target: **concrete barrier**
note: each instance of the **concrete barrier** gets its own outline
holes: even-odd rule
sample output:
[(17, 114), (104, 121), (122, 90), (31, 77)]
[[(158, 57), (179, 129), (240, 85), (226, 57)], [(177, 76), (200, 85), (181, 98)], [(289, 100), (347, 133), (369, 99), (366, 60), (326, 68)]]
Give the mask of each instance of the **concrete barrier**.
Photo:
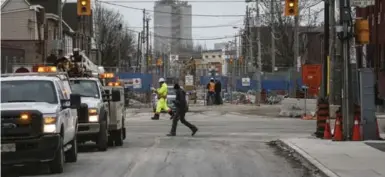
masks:
[(285, 98), (281, 103), (280, 113), (279, 114), (280, 116), (291, 117), (301, 117), (305, 112), (305, 102), (306, 104), (306, 114), (309, 115), (315, 116), (316, 111), (317, 107), (317, 100), (315, 99), (305, 99), (289, 98)]

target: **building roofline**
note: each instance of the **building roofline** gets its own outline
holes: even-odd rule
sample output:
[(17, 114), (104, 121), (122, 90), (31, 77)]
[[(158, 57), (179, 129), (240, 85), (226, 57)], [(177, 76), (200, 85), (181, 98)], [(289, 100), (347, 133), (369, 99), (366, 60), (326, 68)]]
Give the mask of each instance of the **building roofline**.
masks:
[[(46, 18), (51, 19), (55, 19), (53, 20), (59, 21), (59, 16), (55, 14), (51, 13), (46, 13)], [(68, 28), (70, 33), (75, 33), (75, 31), (63, 20), (62, 19), (62, 23)]]
[[(7, 1), (3, 2), (2, 6), (1, 4), (1, 9), (2, 9), (12, 0), (6, 0)], [(28, 0), (24, 0), (27, 4), (28, 5), (30, 6), (31, 5)]]

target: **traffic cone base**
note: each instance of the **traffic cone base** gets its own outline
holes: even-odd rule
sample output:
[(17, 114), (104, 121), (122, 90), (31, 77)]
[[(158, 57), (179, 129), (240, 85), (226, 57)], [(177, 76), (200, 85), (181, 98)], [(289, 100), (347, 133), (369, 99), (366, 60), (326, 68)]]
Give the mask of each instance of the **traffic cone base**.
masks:
[(361, 141), (361, 135), (359, 122), (358, 118), (359, 120), (359, 116), (355, 116), (354, 125), (353, 130), (352, 141)]
[(333, 140), (336, 141), (342, 141), (343, 139), (342, 127), (341, 126), (340, 118), (337, 118), (335, 123), (334, 134)]
[(302, 120), (314, 120), (315, 118), (313, 116), (309, 115), (303, 115), (302, 118)]
[(324, 136), (323, 139), (331, 139), (332, 137), (330, 129), (330, 126), (329, 117), (326, 121), (324, 132)]

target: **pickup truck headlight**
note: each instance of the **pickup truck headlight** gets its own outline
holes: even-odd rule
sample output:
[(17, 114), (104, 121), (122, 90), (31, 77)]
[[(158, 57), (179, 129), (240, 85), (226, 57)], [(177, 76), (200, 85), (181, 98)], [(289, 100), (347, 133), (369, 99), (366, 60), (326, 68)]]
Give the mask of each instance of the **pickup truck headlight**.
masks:
[(90, 108), (89, 110), (89, 114), (88, 121), (91, 122), (98, 122), (98, 116), (99, 118), (98, 114), (98, 110), (95, 108)]
[(43, 118), (44, 123), (43, 128), (43, 132), (46, 133), (56, 133), (56, 125), (57, 119), (56, 115), (44, 115)]

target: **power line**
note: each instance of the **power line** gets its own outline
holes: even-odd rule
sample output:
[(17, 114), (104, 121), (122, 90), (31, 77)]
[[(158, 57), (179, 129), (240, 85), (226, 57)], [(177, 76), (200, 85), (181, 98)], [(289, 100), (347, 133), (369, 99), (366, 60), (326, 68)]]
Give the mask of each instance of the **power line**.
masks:
[[(126, 8), (130, 9), (143, 11), (144, 9), (147, 11), (145, 12), (150, 12), (159, 13), (176, 15), (185, 16), (192, 16), (209, 17), (244, 17), (247, 15), (236, 14), (238, 15), (219, 15), (201, 14), (184, 14), (168, 12), (160, 11), (150, 10), (144, 8), (140, 8), (123, 5), (118, 4), (104, 1), (100, 1), (98, 0), (98, 2), (110, 5)], [(303, 8), (301, 9), (307, 9), (315, 6), (319, 4), (324, 1), (320, 1), (313, 4)], [(263, 14), (259, 14), (262, 15), (268, 15), (271, 13), (265, 13)], [(277, 12), (273, 14), (282, 14), (282, 12)]]
[[(156, 37), (169, 39), (173, 39), (188, 40), (216, 40), (232, 38), (240, 36), (241, 35), (231, 35), (219, 37), (205, 38), (182, 38), (169, 36), (165, 36), (157, 34), (153, 32), (149, 32), (155, 35), (153, 36)], [(126, 28), (127, 30), (132, 32), (139, 33), (140, 31), (133, 30), (128, 28)]]
[[(190, 0), (187, 2), (196, 3), (245, 3), (245, 0), (206, 0), (200, 1), (194, 0)], [(107, 2), (120, 3), (155, 3), (159, 1), (142, 0), (118, 0), (116, 1), (109, 1)]]
[[(150, 10), (146, 9), (146, 13), (147, 11), (150, 12), (160, 13), (169, 14), (185, 16), (194, 16), (211, 17), (243, 17), (246, 15), (240, 15), (242, 14), (236, 15), (216, 15), (200, 14), (184, 14), (168, 12), (158, 11)], [(133, 7), (117, 4), (104, 1), (98, 1), (102, 3), (111, 5), (116, 6), (127, 8), (129, 9), (140, 10), (142, 11), (145, 8), (139, 8)]]
[[(234, 24), (232, 25), (217, 25), (201, 26), (184, 26), (180, 28), (215, 28), (228, 27), (232, 27), (241, 25), (243, 24)], [(151, 29), (156, 28), (175, 28), (171, 26), (156, 26), (154, 27), (150, 27)], [(141, 27), (129, 27), (132, 28), (143, 28)]]

